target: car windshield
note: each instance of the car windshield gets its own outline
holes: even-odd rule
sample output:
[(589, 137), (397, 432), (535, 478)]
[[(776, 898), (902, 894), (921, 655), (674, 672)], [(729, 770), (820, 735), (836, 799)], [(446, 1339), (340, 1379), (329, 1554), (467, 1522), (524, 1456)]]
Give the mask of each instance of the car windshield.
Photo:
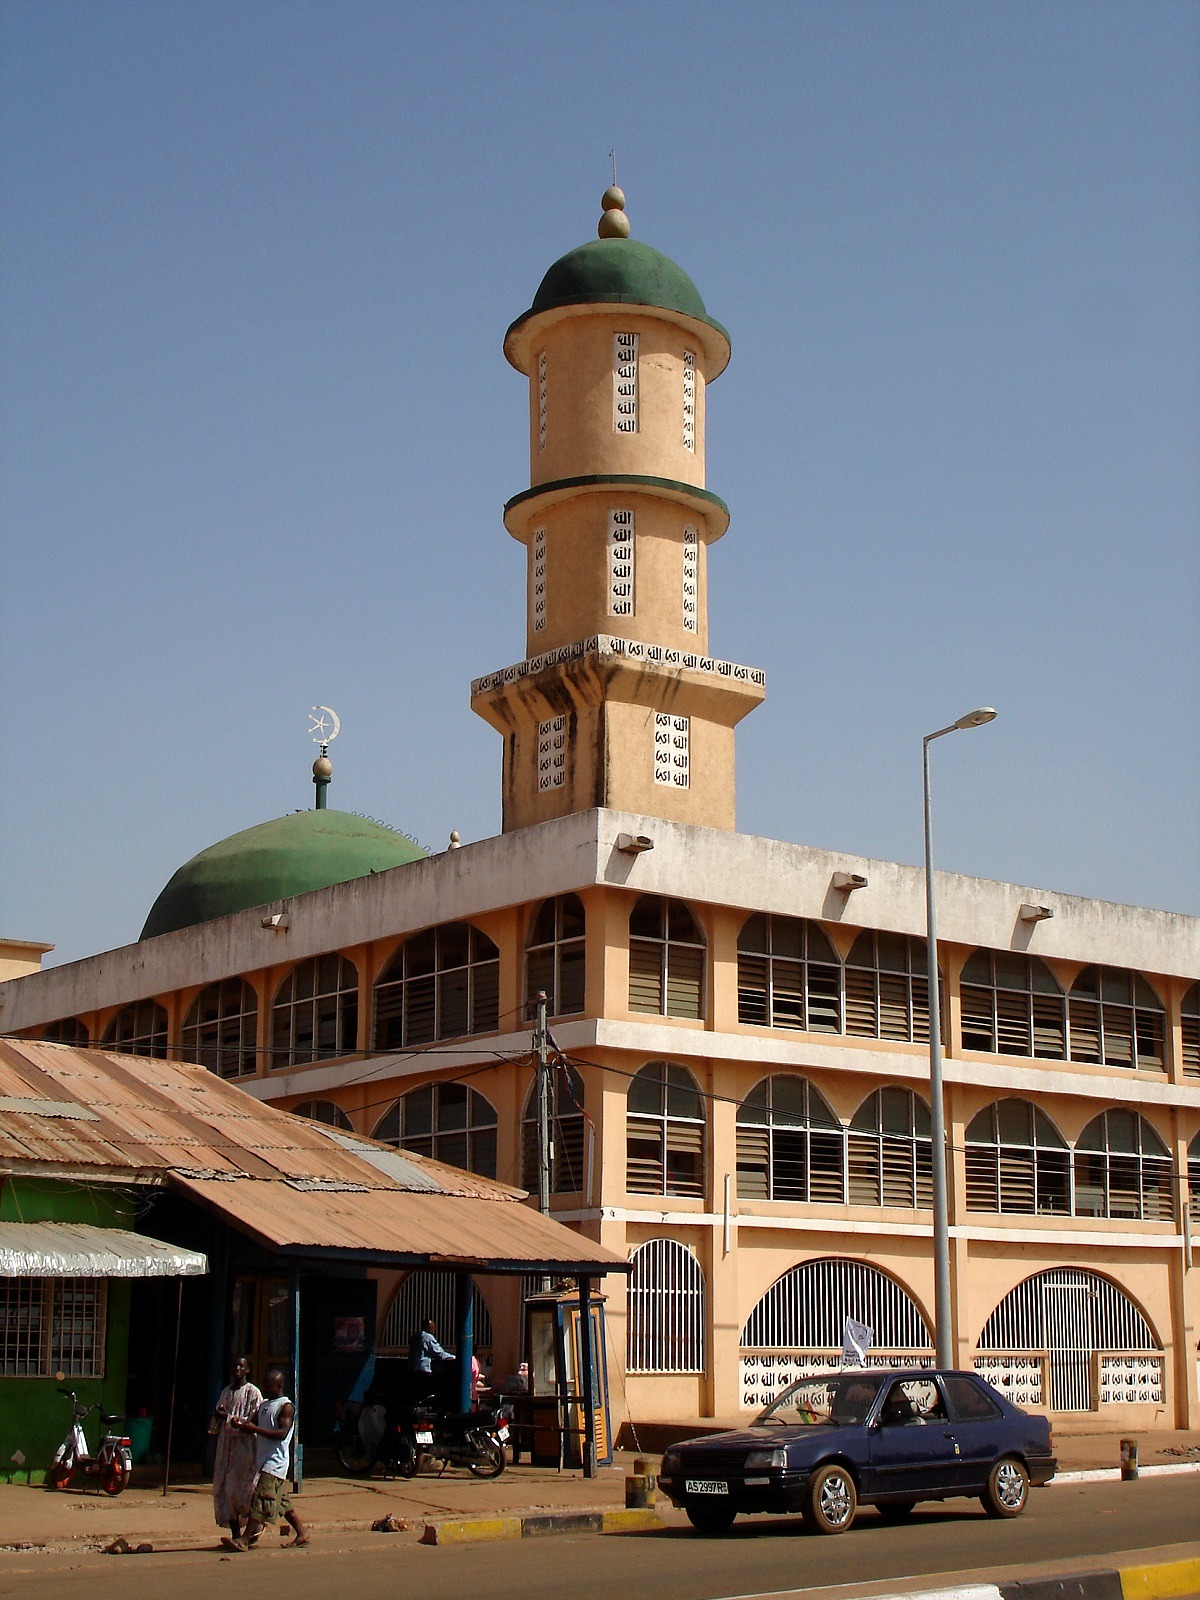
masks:
[(849, 1374), (835, 1374), (820, 1378), (803, 1378), (786, 1388), (755, 1420), (754, 1427), (820, 1425), (861, 1425), (865, 1420), (882, 1382), (879, 1376), (856, 1372)]

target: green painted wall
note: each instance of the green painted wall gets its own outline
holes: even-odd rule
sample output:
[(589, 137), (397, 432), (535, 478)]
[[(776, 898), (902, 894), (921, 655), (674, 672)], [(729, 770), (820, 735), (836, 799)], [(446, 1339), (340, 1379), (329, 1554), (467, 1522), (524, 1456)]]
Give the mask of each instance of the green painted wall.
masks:
[[(70, 1419), (70, 1403), (59, 1394), (55, 1379), (0, 1377), (0, 1481), (40, 1482)], [(134, 1220), (133, 1199), (126, 1191), (101, 1186), (83, 1186), (51, 1179), (0, 1179), (0, 1221), (79, 1221), (99, 1226), (132, 1228)], [(114, 1279), (108, 1283), (106, 1375), (103, 1379), (71, 1379), (63, 1387), (74, 1388), (84, 1404), (99, 1402), (104, 1410), (120, 1414), (126, 1402), (130, 1292), (129, 1280)], [(97, 1444), (97, 1417), (84, 1424), (90, 1446)], [(10, 1459), (17, 1449), (25, 1455), (25, 1464), (20, 1467)]]

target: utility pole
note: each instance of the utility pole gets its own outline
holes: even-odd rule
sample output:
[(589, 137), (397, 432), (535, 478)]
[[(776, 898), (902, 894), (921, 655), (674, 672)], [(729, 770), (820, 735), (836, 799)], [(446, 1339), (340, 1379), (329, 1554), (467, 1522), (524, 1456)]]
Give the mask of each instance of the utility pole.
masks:
[[(536, 1067), (536, 1095), (538, 1126), (537, 1162), (539, 1213), (549, 1215), (550, 1184), (553, 1155), (551, 1132), (549, 1064), (548, 1059), (547, 998), (545, 991), (539, 991), (536, 997), (536, 1026), (535, 1037)], [(550, 1289), (549, 1277), (543, 1277), (541, 1286), (544, 1293)]]

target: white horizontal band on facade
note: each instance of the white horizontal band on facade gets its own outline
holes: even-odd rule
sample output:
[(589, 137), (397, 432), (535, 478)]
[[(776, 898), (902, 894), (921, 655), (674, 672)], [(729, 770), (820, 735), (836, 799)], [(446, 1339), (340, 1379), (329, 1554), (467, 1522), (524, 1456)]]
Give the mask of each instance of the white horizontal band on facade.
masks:
[(495, 691), (559, 665), (591, 657), (622, 660), (672, 669), (695, 671), (708, 676), (765, 688), (766, 676), (764, 670), (671, 647), (607, 635), (594, 635), (472, 680), (471, 696)]

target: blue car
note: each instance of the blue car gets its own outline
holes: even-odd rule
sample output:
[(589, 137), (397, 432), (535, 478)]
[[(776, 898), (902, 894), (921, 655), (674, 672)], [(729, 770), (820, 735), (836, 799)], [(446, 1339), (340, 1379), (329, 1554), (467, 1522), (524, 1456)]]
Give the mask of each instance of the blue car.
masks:
[(977, 1495), (990, 1517), (1012, 1518), (1024, 1511), (1030, 1486), (1044, 1486), (1057, 1467), (1048, 1419), (1018, 1409), (975, 1373), (922, 1370), (861, 1369), (802, 1379), (785, 1389), (748, 1429), (702, 1436), (669, 1448), (662, 1460), (659, 1487), (673, 1504), (683, 1509), (698, 1532), (714, 1535), (727, 1532), (738, 1513), (802, 1513), (809, 1529), (826, 1534), (842, 1533), (853, 1524), (859, 1505), (874, 1505), (886, 1520), (899, 1521), (920, 1501)]

